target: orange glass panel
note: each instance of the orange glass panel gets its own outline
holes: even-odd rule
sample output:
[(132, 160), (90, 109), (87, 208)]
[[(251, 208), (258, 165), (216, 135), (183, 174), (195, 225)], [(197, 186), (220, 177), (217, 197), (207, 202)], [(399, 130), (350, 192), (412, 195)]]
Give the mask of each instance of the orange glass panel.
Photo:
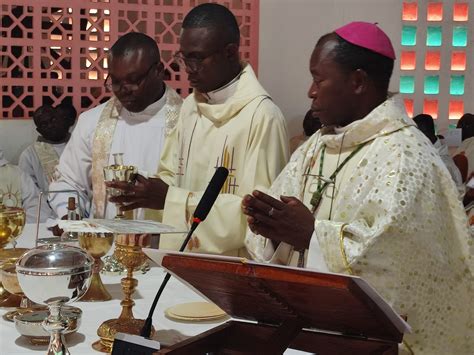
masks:
[(400, 68), (403, 70), (414, 70), (416, 66), (416, 53), (413, 51), (402, 51), (401, 56)]
[(402, 20), (407, 21), (417, 21), (418, 17), (418, 6), (417, 2), (403, 2), (402, 19)]
[(440, 52), (438, 51), (428, 51), (427, 53), (426, 51), (425, 62), (425, 70), (439, 70), (440, 68)]
[(466, 70), (466, 53), (462, 51), (453, 51), (451, 54), (451, 70), (456, 71), (462, 71)]
[(424, 99), (423, 109), (423, 113), (431, 115), (434, 119), (438, 118), (438, 100), (432, 100)]
[(453, 20), (456, 21), (468, 21), (469, 5), (468, 3), (455, 3), (453, 9)]
[(427, 20), (430, 21), (442, 21), (443, 17), (443, 3), (439, 2), (434, 2), (432, 3), (428, 3), (427, 12)]
[(464, 102), (462, 101), (450, 101), (449, 104), (449, 119), (459, 119), (464, 113)]
[(408, 116), (411, 117), (413, 117), (414, 113), (414, 103), (413, 99), (404, 99), (405, 108)]

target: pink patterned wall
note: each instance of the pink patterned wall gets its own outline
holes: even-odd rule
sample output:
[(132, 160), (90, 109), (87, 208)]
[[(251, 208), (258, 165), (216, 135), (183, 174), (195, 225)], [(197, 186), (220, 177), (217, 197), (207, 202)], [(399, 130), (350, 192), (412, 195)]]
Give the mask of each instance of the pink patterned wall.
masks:
[[(70, 98), (77, 110), (81, 112), (97, 105), (107, 99), (110, 94), (103, 88), (103, 81), (107, 74), (107, 51), (120, 35), (132, 31), (144, 32), (155, 38), (160, 48), (162, 57), (169, 74), (168, 83), (185, 97), (190, 91), (185, 74), (173, 62), (173, 55), (179, 48), (178, 42), (181, 23), (186, 13), (196, 5), (211, 1), (188, 0), (9, 0), (0, 0), (0, 84), (2, 88), (2, 99), (0, 103), (0, 119), (18, 119), (31, 117), (33, 110), (44, 103), (58, 104), (66, 98)], [(258, 67), (259, 9), (259, 0), (220, 0), (215, 2), (220, 3), (230, 8), (238, 19), (241, 31), (241, 57), (252, 64), (256, 71)]]

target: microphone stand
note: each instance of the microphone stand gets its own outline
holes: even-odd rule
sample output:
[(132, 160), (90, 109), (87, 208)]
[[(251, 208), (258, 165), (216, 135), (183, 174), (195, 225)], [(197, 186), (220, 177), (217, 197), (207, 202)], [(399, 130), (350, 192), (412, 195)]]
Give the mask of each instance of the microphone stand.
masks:
[[(154, 299), (147, 318), (142, 329), (141, 328), (140, 336), (149, 339), (151, 333), (152, 323), (152, 318), (154, 311), (163, 291), (169, 280), (171, 276), (171, 274), (167, 272), (163, 281)], [(179, 250), (180, 252), (184, 251), (184, 250), (190, 239), (193, 233), (201, 221), (197, 218), (194, 218), (190, 229), (188, 233)]]

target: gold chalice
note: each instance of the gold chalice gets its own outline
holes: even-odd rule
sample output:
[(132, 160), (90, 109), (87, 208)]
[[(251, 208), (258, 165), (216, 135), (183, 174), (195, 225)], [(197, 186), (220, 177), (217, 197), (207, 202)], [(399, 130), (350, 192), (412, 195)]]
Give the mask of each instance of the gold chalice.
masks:
[(20, 304), (18, 308), (14, 310), (8, 312), (3, 315), (3, 319), (8, 321), (13, 322), (15, 317), (32, 311), (34, 305), (24, 294), (19, 284), (16, 272), (16, 268), (15, 263), (8, 262), (8, 263), (3, 264), (0, 271), (2, 275), (2, 281), (5, 289), (11, 294), (17, 296), (20, 300)]
[[(104, 181), (107, 182), (119, 181), (122, 182), (132, 182), (138, 172), (137, 167), (133, 166), (128, 166), (123, 164), (122, 153), (116, 153), (118, 154), (113, 154), (115, 162), (115, 164), (104, 167), (103, 171), (104, 173)], [(107, 188), (107, 192), (109, 196), (119, 196), (124, 193), (120, 190), (112, 188)], [(121, 204), (116, 202), (117, 215), (116, 213), (115, 219), (124, 219), (126, 218), (123, 212), (120, 211)]]
[[(25, 253), (29, 249), (21, 248), (15, 248), (16, 244), (16, 240), (22, 233), (25, 223), (25, 212), (23, 209), (14, 207), (7, 207), (2, 204), (0, 199), (0, 266), (7, 261), (11, 261), (13, 262)], [(21, 299), (20, 297), (10, 294), (2, 285), (0, 276), (0, 307), (18, 307)], [(12, 243), (13, 248), (4, 249), (8, 243)]]
[(114, 235), (111, 233), (79, 233), (79, 244), (81, 248), (85, 250), (88, 254), (94, 258), (92, 280), (89, 288), (86, 293), (82, 296), (81, 301), (106, 301), (112, 298), (102, 282), (100, 275), (100, 271), (103, 267), (103, 263), (101, 259), (110, 249), (113, 243)]
[[(141, 235), (133, 234), (120, 234), (115, 236), (115, 258), (127, 268), (127, 276), (121, 280), (121, 283), (124, 294), (124, 298), (121, 302), (122, 310), (118, 319), (110, 319), (101, 324), (97, 331), (97, 333), (100, 339), (91, 345), (96, 350), (107, 353), (112, 351), (113, 343), (115, 336), (117, 332), (139, 335), (145, 321), (141, 319), (135, 319), (132, 309), (135, 303), (131, 297), (139, 283), (133, 276), (134, 269), (144, 263), (146, 257), (142, 251), (142, 247), (148, 247), (150, 244), (150, 235), (145, 234)], [(152, 336), (155, 330), (152, 329)]]

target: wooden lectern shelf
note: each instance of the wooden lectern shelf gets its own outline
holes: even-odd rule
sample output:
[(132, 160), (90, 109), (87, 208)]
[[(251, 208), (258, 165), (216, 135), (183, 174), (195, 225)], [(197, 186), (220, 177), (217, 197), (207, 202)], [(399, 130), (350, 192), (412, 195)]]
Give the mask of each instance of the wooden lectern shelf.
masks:
[(146, 254), (172, 274), (204, 297), (215, 303), (235, 319), (215, 328), (165, 349), (160, 350), (155, 354), (280, 354), (289, 347), (294, 349), (321, 354), (398, 354), (398, 346), (409, 327), (364, 280), (353, 276), (315, 272), (310, 270), (256, 263), (237, 258), (167, 252), (155, 250), (145, 250)]

